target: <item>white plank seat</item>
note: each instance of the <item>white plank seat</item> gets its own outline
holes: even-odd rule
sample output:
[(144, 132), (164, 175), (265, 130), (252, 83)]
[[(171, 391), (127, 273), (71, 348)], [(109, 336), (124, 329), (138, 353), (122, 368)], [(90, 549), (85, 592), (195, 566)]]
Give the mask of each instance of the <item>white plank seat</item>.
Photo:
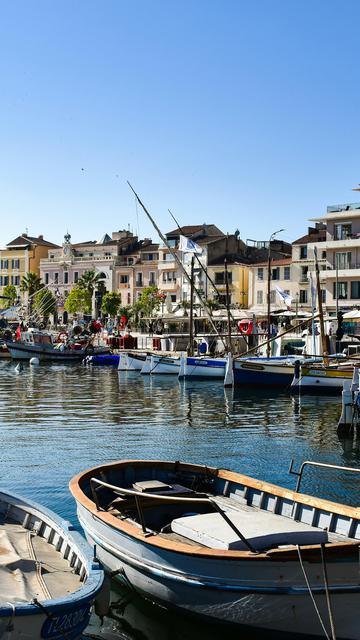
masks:
[[(277, 515), (264, 511), (254, 509), (238, 511), (226, 510), (226, 515), (251, 545), (258, 551), (280, 546), (295, 545), (308, 545), (326, 543), (328, 539), (327, 531)], [(235, 550), (248, 550), (244, 543), (219, 513), (208, 513), (202, 514), (185, 516), (172, 520), (171, 529), (174, 533), (212, 549)]]

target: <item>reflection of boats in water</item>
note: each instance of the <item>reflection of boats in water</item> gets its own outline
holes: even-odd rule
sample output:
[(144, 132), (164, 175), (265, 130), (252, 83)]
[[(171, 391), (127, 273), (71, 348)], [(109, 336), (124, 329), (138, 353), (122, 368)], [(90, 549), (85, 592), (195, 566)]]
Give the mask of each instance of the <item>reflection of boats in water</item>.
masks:
[(31, 328), (21, 332), (19, 340), (13, 341), (6, 341), (6, 345), (13, 359), (29, 360), (36, 356), (40, 361), (77, 362), (81, 361), (87, 355), (94, 354), (109, 353), (109, 347), (94, 346), (90, 338), (84, 341), (53, 342), (53, 338), (52, 334), (36, 329)]
[[(77, 502), (78, 517), (90, 543), (96, 545), (97, 555), (106, 569), (125, 581), (146, 597), (166, 606), (217, 621), (239, 624), (253, 631), (288, 634), (296, 618), (297, 633), (319, 638), (323, 634), (306, 584), (307, 580), (322, 616), (328, 615), (327, 592), (331, 597), (332, 611), (339, 638), (358, 639), (357, 605), (359, 596), (358, 562), (360, 531), (360, 517), (357, 509), (299, 493), (226, 470), (177, 462), (143, 461), (132, 460), (104, 465), (85, 471), (71, 480), (70, 489)], [(324, 584), (324, 566), (327, 577)]]
[(79, 638), (89, 619), (91, 607), (102, 586), (103, 580), (103, 572), (98, 564), (94, 562), (92, 553), (79, 533), (74, 532), (72, 527), (50, 511), (31, 501), (13, 494), (0, 492), (0, 545), (1, 549), (0, 578), (0, 639), (17, 638), (27, 640), (36, 640), (42, 638), (58, 638), (65, 637), (71, 640)]

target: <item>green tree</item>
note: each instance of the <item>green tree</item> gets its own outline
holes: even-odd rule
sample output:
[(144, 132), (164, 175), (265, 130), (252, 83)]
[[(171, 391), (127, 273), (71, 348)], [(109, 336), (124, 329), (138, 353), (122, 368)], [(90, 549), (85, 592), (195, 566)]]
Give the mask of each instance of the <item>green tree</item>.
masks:
[(56, 299), (55, 295), (50, 291), (47, 288), (43, 288), (34, 295), (33, 308), (44, 320), (45, 324), (51, 314), (55, 314), (57, 308)]
[(77, 284), (81, 288), (86, 290), (89, 294), (91, 299), (92, 298), (94, 291), (97, 290), (104, 292), (105, 288), (103, 281), (104, 279), (101, 273), (97, 272), (93, 269), (94, 270), (89, 270), (83, 273)]
[(17, 297), (17, 291), (15, 286), (13, 285), (7, 285), (3, 288), (3, 292), (2, 295), (6, 298), (1, 300), (1, 304), (2, 308), (7, 308), (12, 306), (15, 304)]
[(67, 312), (71, 314), (78, 313), (83, 313), (87, 314), (91, 312), (91, 302), (92, 302), (90, 293), (85, 289), (79, 286), (74, 286), (71, 290), (67, 298), (65, 303), (64, 308)]
[(118, 312), (121, 305), (121, 295), (115, 292), (108, 292), (103, 295), (101, 309), (103, 313), (107, 314), (111, 317), (114, 317)]
[(30, 298), (33, 294), (37, 291), (42, 288), (43, 284), (40, 278), (36, 273), (32, 272), (28, 272), (25, 276), (22, 277), (20, 288), (22, 292), (27, 292)]
[(139, 298), (134, 304), (132, 308), (133, 315), (136, 326), (141, 322), (141, 318), (151, 318), (155, 311), (159, 310), (161, 303), (162, 298), (158, 288), (155, 286), (150, 286), (146, 288), (145, 287)]

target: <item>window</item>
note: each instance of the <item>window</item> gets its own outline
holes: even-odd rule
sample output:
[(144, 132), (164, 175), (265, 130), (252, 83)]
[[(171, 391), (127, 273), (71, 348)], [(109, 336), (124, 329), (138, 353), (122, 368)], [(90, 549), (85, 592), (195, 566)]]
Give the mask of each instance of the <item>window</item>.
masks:
[(56, 272), (54, 274), (54, 283), (57, 284), (58, 284), (59, 278), (59, 274), (60, 273)]
[(127, 304), (130, 305), (131, 303), (131, 296), (130, 292), (128, 292), (127, 297)]
[(299, 302), (302, 304), (306, 304), (308, 301), (308, 294), (307, 290), (301, 289), (300, 288), (299, 295)]
[(129, 276), (126, 274), (120, 274), (119, 279), (120, 284), (127, 284), (129, 280)]
[(143, 276), (142, 272), (138, 272), (136, 276), (136, 287), (142, 287), (143, 285)]
[(257, 278), (259, 281), (263, 281), (264, 277), (264, 270), (262, 267), (257, 269)]
[(77, 283), (79, 279), (79, 274), (78, 272), (74, 272), (74, 283)]
[(149, 275), (149, 286), (152, 286), (156, 284), (155, 273), (156, 272), (150, 272)]
[(342, 299), (347, 299), (348, 283), (346, 282), (338, 282), (337, 285), (338, 283), (337, 292), (336, 289), (336, 281), (333, 285), (333, 298), (341, 300)]
[(68, 272), (64, 272), (63, 276), (64, 280), (64, 284), (68, 284), (69, 282), (69, 274)]
[(326, 250), (324, 251), (322, 251), (321, 256), (322, 259), (326, 259)]
[(259, 290), (257, 292), (257, 304), (261, 305), (262, 303), (263, 305), (263, 291)]
[(300, 259), (306, 259), (307, 257), (307, 246), (301, 246), (300, 249)]
[(130, 265), (133, 265), (134, 261), (134, 258), (133, 257), (129, 257), (127, 262), (129, 266)]
[(276, 300), (276, 291), (272, 290), (271, 292), (270, 290), (270, 304), (275, 304)]
[(3, 259), (1, 262), (1, 268), (6, 269), (8, 269), (8, 263), (9, 263), (8, 259)]
[(340, 269), (346, 269), (351, 268), (351, 252), (341, 252), (335, 254), (335, 262), (334, 267)]
[(285, 266), (284, 269), (284, 280), (290, 280), (290, 266)]
[(172, 261), (174, 259), (172, 254), (170, 253), (166, 253), (168, 254), (164, 254), (164, 257), (165, 261)]
[(49, 273), (45, 273), (44, 276), (44, 280), (46, 285), (49, 284)]
[(360, 281), (353, 281), (355, 282), (351, 282), (351, 299), (360, 299)]
[(11, 264), (13, 269), (19, 269), (20, 265), (20, 260), (18, 259), (12, 259)]
[(321, 292), (321, 299), (323, 304), (327, 303), (326, 302), (326, 290), (322, 289)]
[(351, 223), (345, 224), (344, 224), (339, 223), (334, 225), (334, 239), (337, 240), (342, 240), (346, 239), (351, 238), (352, 234), (352, 227)]
[(176, 272), (172, 271), (168, 271), (170, 272), (163, 272), (163, 281), (164, 283), (169, 282), (176, 282)]
[(308, 280), (308, 266), (305, 266), (301, 267), (301, 276), (300, 281), (303, 282), (307, 282)]
[(272, 274), (271, 276), (272, 280), (279, 280), (280, 278), (280, 268), (278, 267), (272, 269)]
[(171, 301), (171, 302), (175, 303), (176, 301), (176, 294), (172, 294), (170, 295)]
[(3, 286), (3, 276), (0, 276), (0, 286)]
[(3, 285), (6, 286), (9, 284), (9, 278), (8, 276), (4, 276), (3, 279)]
[[(222, 272), (215, 272), (215, 284), (217, 284), (221, 285), (226, 284), (225, 277), (225, 273), (224, 271)], [(229, 272), (228, 270), (228, 283), (231, 284), (232, 282), (232, 272)]]

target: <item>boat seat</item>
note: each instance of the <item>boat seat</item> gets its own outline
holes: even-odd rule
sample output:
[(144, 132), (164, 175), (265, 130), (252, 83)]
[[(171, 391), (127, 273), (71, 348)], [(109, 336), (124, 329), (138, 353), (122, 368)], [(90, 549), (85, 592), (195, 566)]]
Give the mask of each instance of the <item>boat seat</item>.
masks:
[[(132, 485), (133, 489), (145, 494), (153, 494), (172, 497), (173, 496), (183, 497), (187, 496), (195, 498), (198, 494), (192, 490), (184, 486), (177, 484), (169, 485), (156, 480), (137, 482)], [(135, 508), (135, 497), (130, 495), (121, 494), (121, 488), (119, 488), (119, 495), (109, 503), (107, 510), (116, 509), (120, 511), (126, 509)], [(157, 505), (164, 504), (164, 501), (156, 501), (156, 498), (146, 498), (141, 501), (143, 508), (149, 507), (153, 507)]]
[[(225, 512), (227, 516), (256, 550), (263, 550), (279, 546), (292, 545), (308, 545), (326, 543), (328, 539), (327, 531), (321, 530), (306, 524), (300, 523), (288, 518), (263, 511), (243, 511), (239, 513), (230, 510)], [(228, 550), (247, 550), (248, 548), (241, 539), (219, 513), (206, 513), (186, 516), (174, 519), (171, 524), (171, 531), (192, 541), (197, 542), (209, 548)]]

